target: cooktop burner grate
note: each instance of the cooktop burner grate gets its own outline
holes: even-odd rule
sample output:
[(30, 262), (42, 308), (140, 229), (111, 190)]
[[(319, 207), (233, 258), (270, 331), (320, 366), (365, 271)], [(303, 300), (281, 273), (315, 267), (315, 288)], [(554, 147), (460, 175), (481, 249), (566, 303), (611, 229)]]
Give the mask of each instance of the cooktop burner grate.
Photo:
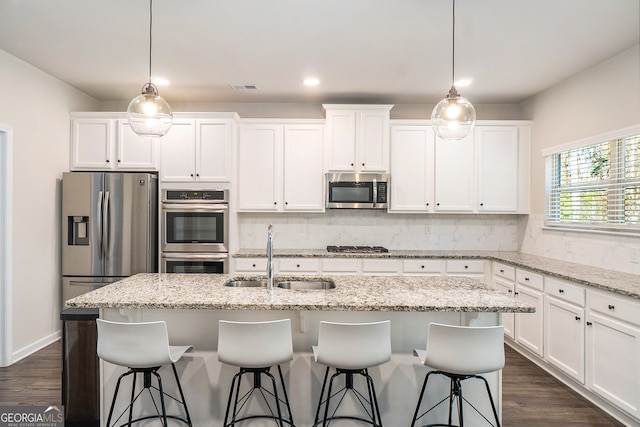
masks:
[(327, 246), (327, 251), (334, 253), (387, 253), (388, 251), (387, 249), (381, 246)]

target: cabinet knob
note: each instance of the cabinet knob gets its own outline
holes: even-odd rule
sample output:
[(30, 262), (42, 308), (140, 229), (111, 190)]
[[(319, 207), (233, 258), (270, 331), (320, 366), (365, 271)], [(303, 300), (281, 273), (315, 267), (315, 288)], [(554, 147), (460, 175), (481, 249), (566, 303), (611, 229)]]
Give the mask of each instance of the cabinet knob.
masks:
[(575, 316), (575, 320), (578, 321), (582, 319), (578, 316)]
[(362, 163), (363, 168), (365, 165), (365, 163)]
[(274, 206), (277, 205), (277, 202), (274, 202)]
[(480, 206), (482, 207), (485, 205), (482, 203), (480, 203)]
[(525, 277), (525, 281), (529, 282), (528, 281), (530, 280), (529, 277)]
[(514, 292), (515, 297), (516, 296), (520, 294), (518, 292)]
[(586, 323), (587, 326), (592, 326), (592, 322), (588, 321)]
[(436, 203), (436, 206), (439, 206), (440, 204), (441, 203)]
[(502, 269), (498, 270), (502, 273), (504, 273), (504, 269)]
[(106, 159), (106, 163), (110, 163), (110, 160), (108, 159)]
[(300, 268), (300, 264), (297, 264), (296, 267), (299, 268)]
[(513, 292), (510, 288), (507, 292), (509, 293), (513, 293)]
[(288, 205), (288, 202), (285, 202), (285, 205)]
[(121, 163), (121, 160), (119, 159), (116, 161), (119, 163)]
[(354, 166), (354, 163), (350, 163), (351, 166)]
[(192, 172), (190, 175), (193, 179), (194, 175)]
[(423, 269), (426, 267), (423, 265), (421, 265), (421, 268)]
[(199, 174), (197, 172), (196, 177), (199, 177)]
[(427, 202), (426, 205), (427, 206), (431, 205)]
[(608, 306), (609, 311), (610, 310), (614, 310), (615, 308), (615, 306), (610, 304)]
[(256, 267), (256, 264), (252, 264), (252, 267)]
[(469, 268), (468, 265), (465, 265), (464, 268), (467, 269)]
[(560, 289), (557, 291), (561, 294), (563, 294), (565, 292), (564, 289)]

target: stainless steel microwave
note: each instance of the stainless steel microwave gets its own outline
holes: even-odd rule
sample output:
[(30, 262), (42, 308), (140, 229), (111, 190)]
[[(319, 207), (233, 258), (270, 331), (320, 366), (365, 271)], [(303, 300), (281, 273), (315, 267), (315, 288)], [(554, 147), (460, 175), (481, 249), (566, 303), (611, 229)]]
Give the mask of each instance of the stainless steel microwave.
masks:
[(349, 209), (385, 209), (388, 207), (389, 188), (389, 174), (380, 174), (362, 173), (358, 174), (344, 173), (330, 173), (326, 175), (327, 191), (326, 208)]

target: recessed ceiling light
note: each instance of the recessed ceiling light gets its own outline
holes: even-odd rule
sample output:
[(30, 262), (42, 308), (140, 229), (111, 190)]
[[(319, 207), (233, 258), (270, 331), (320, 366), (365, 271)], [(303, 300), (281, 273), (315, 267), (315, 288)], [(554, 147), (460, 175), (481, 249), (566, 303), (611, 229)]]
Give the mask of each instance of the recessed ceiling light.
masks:
[(471, 85), (472, 81), (472, 79), (459, 79), (454, 83), (456, 87), (466, 87)]
[(316, 86), (320, 84), (319, 79), (318, 79), (314, 77), (309, 77), (311, 78), (306, 78), (303, 80), (303, 84), (307, 86)]
[(168, 79), (161, 77), (156, 77), (152, 78), (152, 83), (158, 86), (166, 86), (170, 84)]

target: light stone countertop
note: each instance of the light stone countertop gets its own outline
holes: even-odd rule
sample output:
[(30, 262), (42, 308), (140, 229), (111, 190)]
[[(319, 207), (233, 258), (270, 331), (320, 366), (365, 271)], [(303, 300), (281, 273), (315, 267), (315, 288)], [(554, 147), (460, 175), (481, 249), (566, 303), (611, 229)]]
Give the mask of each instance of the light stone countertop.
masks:
[[(500, 262), (534, 272), (575, 282), (584, 285), (609, 291), (634, 298), (640, 299), (640, 264), (638, 268), (638, 274), (625, 273), (564, 261), (519, 252), (495, 251), (391, 251), (387, 253), (375, 254), (330, 253), (323, 249), (287, 249), (279, 250), (275, 249), (274, 257), (332, 258), (364, 258), (431, 259), (481, 259)], [(259, 257), (266, 257), (266, 250), (254, 249), (244, 249), (232, 254), (234, 258)]]
[[(368, 311), (439, 312), (535, 312), (532, 306), (491, 289), (479, 281), (461, 277), (413, 277), (321, 276), (324, 280), (329, 279), (335, 281), (336, 289), (322, 290), (289, 290), (277, 288), (271, 291), (264, 288), (238, 288), (223, 286), (230, 279), (255, 279), (256, 276), (240, 275), (141, 273), (67, 301), (66, 308), (160, 309), (268, 310)], [(276, 275), (276, 282), (296, 278)], [(308, 280), (315, 277), (304, 276)]]

